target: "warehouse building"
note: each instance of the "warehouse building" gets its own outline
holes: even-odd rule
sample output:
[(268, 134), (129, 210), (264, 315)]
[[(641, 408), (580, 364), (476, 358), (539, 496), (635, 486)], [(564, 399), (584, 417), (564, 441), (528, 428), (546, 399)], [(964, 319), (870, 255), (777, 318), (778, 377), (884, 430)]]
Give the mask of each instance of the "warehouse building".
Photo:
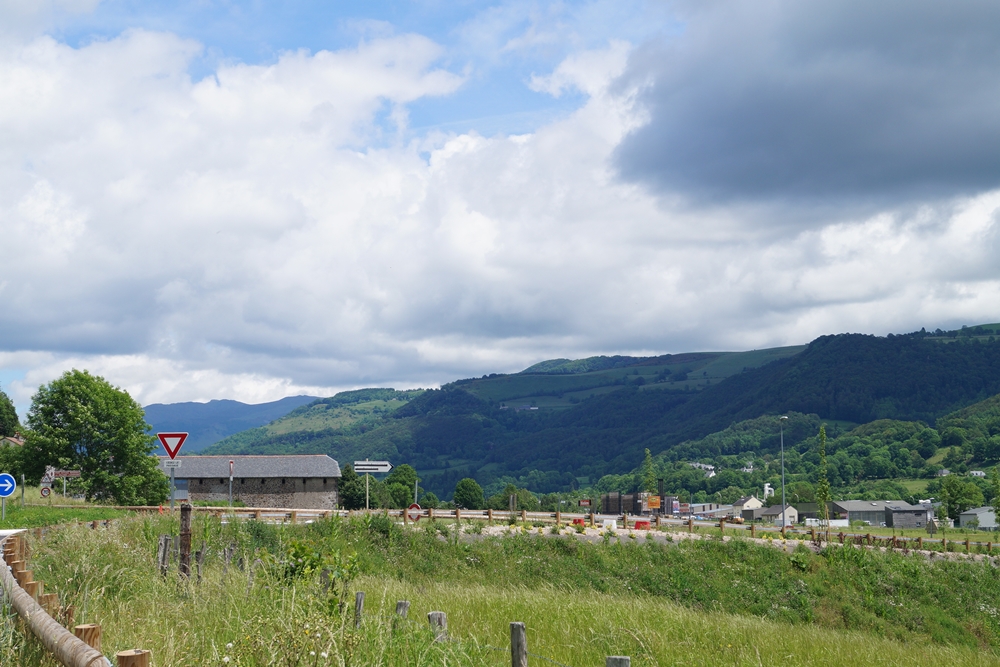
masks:
[[(176, 500), (228, 502), (230, 485), (230, 461), (234, 461), (232, 488), (234, 501), (240, 501), (250, 507), (274, 507), (312, 509), (334, 509), (339, 502), (338, 483), (341, 473), (338, 462), (326, 455), (301, 455), (249, 456), (234, 455), (230, 456), (179, 456), (174, 460), (180, 462), (180, 467), (174, 468), (177, 491)], [(159, 469), (169, 477), (171, 471), (164, 465), (170, 458), (160, 455)]]

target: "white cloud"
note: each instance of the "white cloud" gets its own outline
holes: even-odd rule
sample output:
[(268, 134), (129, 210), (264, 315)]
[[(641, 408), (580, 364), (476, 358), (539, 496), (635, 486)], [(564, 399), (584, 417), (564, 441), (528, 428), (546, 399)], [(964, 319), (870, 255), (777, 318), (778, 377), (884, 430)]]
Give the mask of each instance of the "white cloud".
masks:
[(618, 41), (600, 52), (578, 52), (532, 85), (556, 95), (572, 87), (587, 93), (586, 103), (569, 116), (521, 136), (438, 135), (400, 141), (407, 103), (456, 90), (463, 79), (436, 66), (442, 50), (424, 37), (409, 35), (372, 40), (344, 52), (287, 53), (270, 65), (226, 64), (205, 80), (191, 81), (186, 68), (201, 46), (169, 34), (135, 31), (75, 49), (46, 36), (3, 55), (0, 64), (0, 134), (11, 139), (0, 145), (0, 237), (2, 241), (0, 369), (29, 369), (9, 386), (22, 406), (37, 386), (71, 367), (85, 367), (132, 391), (142, 403), (229, 397), (251, 402), (362, 385), (429, 386), (461, 376), (522, 368), (544, 358), (618, 352), (657, 352), (799, 343), (824, 333), (848, 330), (883, 332), (988, 318), (1000, 305), (996, 238), (998, 193), (852, 219), (833, 213), (807, 230), (780, 236), (773, 225), (757, 224), (769, 211), (747, 207), (688, 209), (617, 177), (611, 156), (626, 134), (649, 119), (616, 79), (630, 48)]

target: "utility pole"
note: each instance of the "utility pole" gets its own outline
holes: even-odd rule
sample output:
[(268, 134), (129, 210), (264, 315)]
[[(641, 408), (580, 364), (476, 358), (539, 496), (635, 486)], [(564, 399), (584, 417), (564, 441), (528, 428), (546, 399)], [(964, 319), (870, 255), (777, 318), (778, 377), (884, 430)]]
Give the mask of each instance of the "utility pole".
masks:
[(414, 504), (417, 504), (418, 500), (418, 484), (419, 480), (415, 478), (414, 489)]
[(783, 435), (783, 424), (789, 418), (786, 416), (781, 416), (779, 419), (781, 454), (781, 469), (782, 491), (782, 530), (783, 532), (786, 525), (786, 515), (785, 484), (785, 469), (784, 458)]

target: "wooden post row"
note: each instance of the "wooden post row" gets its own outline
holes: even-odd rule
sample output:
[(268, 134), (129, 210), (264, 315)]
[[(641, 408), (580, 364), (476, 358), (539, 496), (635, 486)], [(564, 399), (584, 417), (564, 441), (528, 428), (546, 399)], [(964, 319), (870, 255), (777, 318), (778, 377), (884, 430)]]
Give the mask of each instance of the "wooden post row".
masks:
[(356, 592), (355, 611), (355, 617), (354, 622), (355, 628), (359, 628), (362, 622), (364, 605), (365, 593), (361, 591)]

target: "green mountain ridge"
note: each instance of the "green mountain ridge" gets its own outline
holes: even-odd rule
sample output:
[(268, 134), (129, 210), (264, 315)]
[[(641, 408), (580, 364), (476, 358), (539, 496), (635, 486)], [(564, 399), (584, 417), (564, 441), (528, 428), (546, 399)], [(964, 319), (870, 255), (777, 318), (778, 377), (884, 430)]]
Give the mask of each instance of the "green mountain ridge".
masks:
[[(981, 328), (951, 336), (925, 332), (885, 337), (850, 334), (820, 337), (805, 347), (738, 353), (704, 353), (645, 358), (606, 357), (601, 371), (592, 363), (568, 368), (559, 359), (541, 369), (555, 372), (496, 375), (459, 381), (392, 403), (343, 425), (282, 431), (275, 423), (253, 434), (244, 431), (210, 448), (210, 453), (327, 453), (344, 462), (367, 457), (412, 464), (420, 473), (424, 487), (446, 497), (460, 477), (473, 476), (484, 486), (511, 479), (538, 491), (553, 491), (595, 481), (607, 474), (624, 474), (638, 466), (645, 448), (667, 457), (697, 454), (690, 444), (746, 420), (793, 411), (819, 419), (859, 424), (886, 419), (934, 424), (935, 420), (1000, 392), (1000, 344)], [(785, 444), (794, 447), (801, 439), (792, 434)], [(522, 409), (532, 403), (538, 410)], [(308, 413), (310, 405), (295, 412)]]

